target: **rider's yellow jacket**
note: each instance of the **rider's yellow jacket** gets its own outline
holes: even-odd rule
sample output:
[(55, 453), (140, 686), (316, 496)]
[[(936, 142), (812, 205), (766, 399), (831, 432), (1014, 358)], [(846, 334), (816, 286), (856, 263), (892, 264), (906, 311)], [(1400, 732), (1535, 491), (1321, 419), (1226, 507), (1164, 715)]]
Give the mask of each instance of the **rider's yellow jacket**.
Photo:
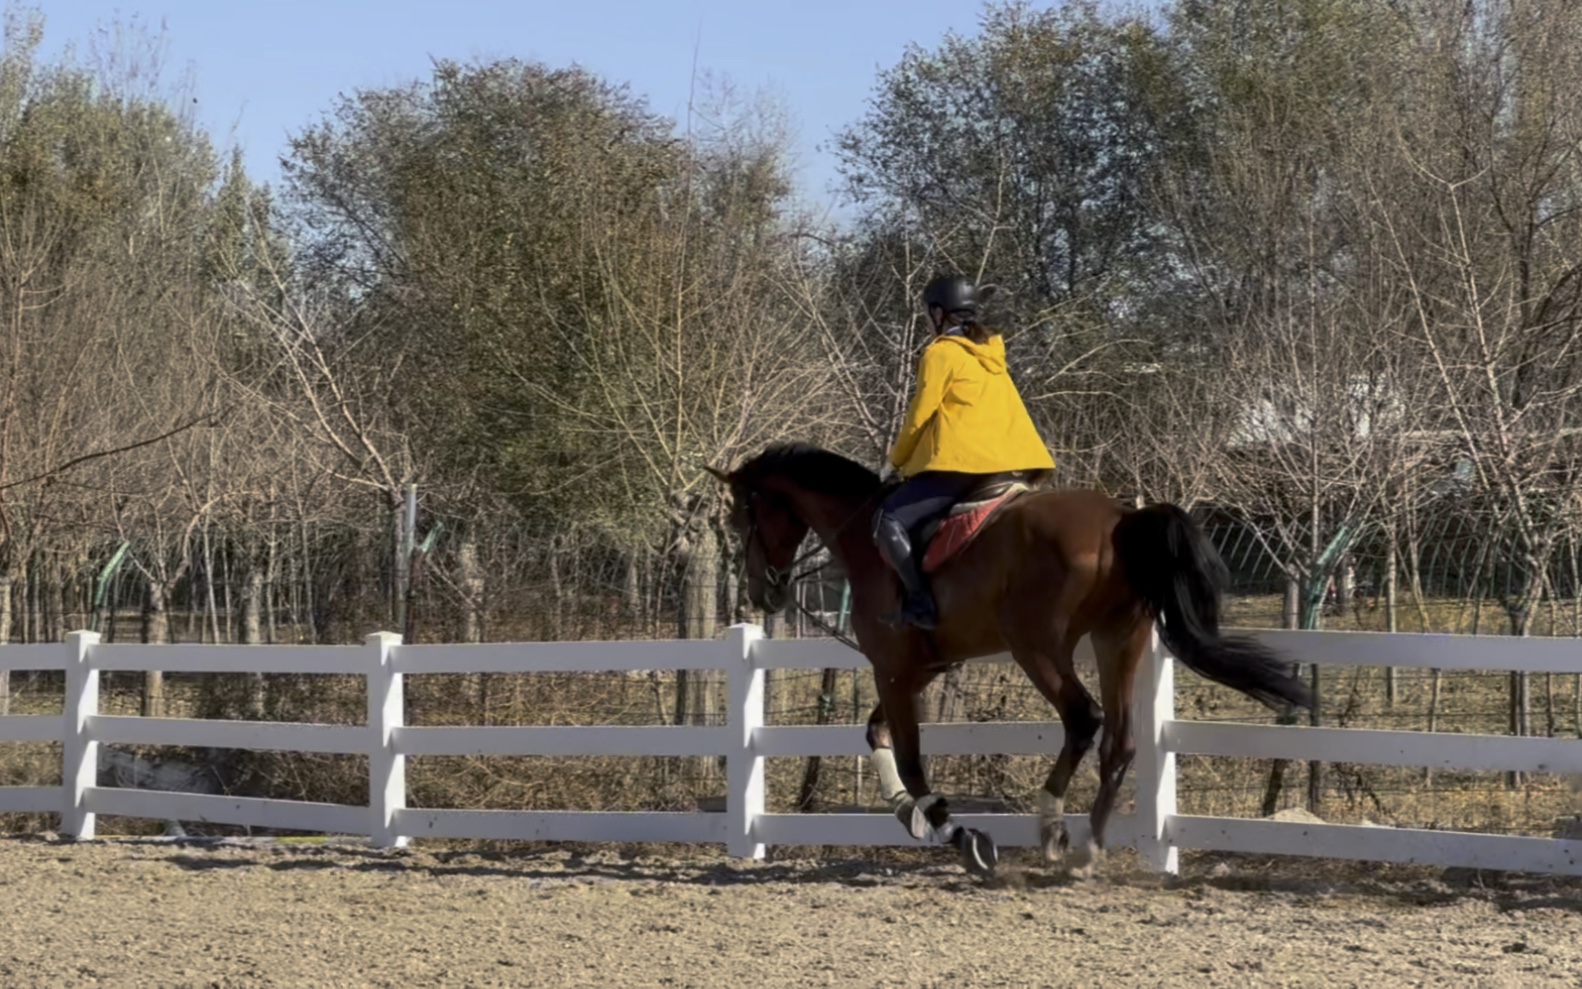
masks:
[(1053, 458), (1041, 438), (1006, 367), (1004, 339), (996, 333), (981, 345), (962, 335), (940, 335), (926, 347), (919, 360), (916, 386), (898, 437), (890, 452), (890, 462), (904, 478), (928, 470), (986, 473), (1053, 468)]

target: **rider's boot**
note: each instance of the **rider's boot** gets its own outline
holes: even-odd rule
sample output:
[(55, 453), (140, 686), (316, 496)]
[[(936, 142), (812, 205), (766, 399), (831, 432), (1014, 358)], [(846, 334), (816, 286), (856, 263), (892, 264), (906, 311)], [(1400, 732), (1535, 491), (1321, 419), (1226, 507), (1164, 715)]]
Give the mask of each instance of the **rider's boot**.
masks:
[(934, 629), (937, 623), (936, 605), (927, 588), (924, 575), (914, 553), (910, 537), (904, 525), (887, 514), (878, 520), (875, 536), (877, 545), (884, 560), (900, 577), (906, 593), (899, 612), (883, 617), (883, 621), (894, 627), (909, 624), (925, 630)]

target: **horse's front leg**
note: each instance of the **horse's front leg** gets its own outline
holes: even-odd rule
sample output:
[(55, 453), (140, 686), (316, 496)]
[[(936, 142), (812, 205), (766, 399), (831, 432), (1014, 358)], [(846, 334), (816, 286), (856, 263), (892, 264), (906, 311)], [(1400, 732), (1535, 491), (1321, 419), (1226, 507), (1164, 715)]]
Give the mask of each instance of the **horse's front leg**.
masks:
[(918, 690), (881, 690), (881, 701), (870, 716), (867, 737), (879, 782), (881, 796), (913, 838), (949, 844), (961, 851), (964, 867), (980, 875), (992, 872), (998, 856), (994, 843), (986, 834), (962, 827), (951, 820), (948, 804), (943, 795), (931, 792), (921, 760)]
[(866, 737), (871, 751), (871, 762), (876, 770), (881, 798), (915, 839), (924, 840), (948, 822), (948, 808), (943, 797), (931, 794), (921, 762), (915, 724), (908, 734), (910, 745), (903, 740), (904, 751), (898, 755), (895, 736), (885, 714), (885, 705), (881, 703), (875, 707), (869, 718)]
[(871, 750), (870, 760), (876, 771), (881, 798), (892, 811), (900, 816), (902, 809), (914, 801), (899, 773), (891, 734), (882, 703), (874, 707), (867, 722), (866, 740)]
[(918, 711), (920, 690), (881, 690), (881, 700), (870, 716), (867, 735), (879, 781), (881, 796), (914, 839), (949, 840), (955, 827), (949, 820), (948, 804), (941, 795), (931, 793), (921, 759)]

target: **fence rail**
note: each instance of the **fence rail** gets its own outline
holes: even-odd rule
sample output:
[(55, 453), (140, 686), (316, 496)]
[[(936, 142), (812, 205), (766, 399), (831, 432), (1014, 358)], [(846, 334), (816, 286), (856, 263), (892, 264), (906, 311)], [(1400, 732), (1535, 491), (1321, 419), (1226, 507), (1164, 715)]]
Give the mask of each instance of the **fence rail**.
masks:
[[(89, 839), (101, 814), (367, 836), (380, 847), (403, 846), (412, 838), (724, 843), (732, 856), (761, 858), (767, 845), (917, 845), (888, 813), (784, 814), (765, 811), (765, 758), (865, 755), (862, 726), (766, 726), (763, 676), (767, 670), (867, 667), (862, 655), (826, 640), (766, 640), (756, 626), (738, 625), (721, 641), (404, 645), (391, 633), (372, 634), (362, 646), (161, 646), (105, 644), (92, 632), (74, 632), (61, 644), (0, 647), (0, 670), (64, 670), (66, 686), (63, 716), (0, 716), (0, 742), (53, 741), (63, 743), (62, 787), (0, 787), (0, 812), (59, 813), (62, 834)], [(1185, 721), (1174, 718), (1173, 660), (1156, 645), (1137, 690), (1136, 809), (1112, 822), (1111, 843), (1134, 847), (1156, 868), (1174, 872), (1181, 849), (1253, 852), (1582, 875), (1582, 841), (1443, 831), (1179, 815), (1175, 808), (1175, 758), (1180, 755), (1276, 758), (1405, 766), (1582, 774), (1582, 740)], [(724, 670), (730, 687), (725, 727), (421, 727), (404, 725), (404, 677), (423, 674), (589, 672), (675, 669)], [(406, 804), (406, 759), (442, 755), (620, 755), (725, 757), (728, 793), (724, 812), (588, 812), (410, 808)], [(107, 716), (99, 713), (100, 672), (146, 670), (234, 673), (332, 673), (366, 678), (368, 721), (357, 726)], [(370, 801), (364, 806), (98, 786), (100, 744), (167, 745), (362, 754), (369, 758)], [(1255, 636), (1294, 659), (1319, 664), (1582, 673), (1582, 644), (1576, 641), (1352, 632), (1255, 632)], [(935, 754), (1055, 754), (1064, 738), (1058, 721), (924, 725), (923, 750)], [(1038, 844), (1035, 815), (962, 813), (957, 819), (1012, 847)], [(1073, 839), (1083, 841), (1086, 817), (1072, 814)]]

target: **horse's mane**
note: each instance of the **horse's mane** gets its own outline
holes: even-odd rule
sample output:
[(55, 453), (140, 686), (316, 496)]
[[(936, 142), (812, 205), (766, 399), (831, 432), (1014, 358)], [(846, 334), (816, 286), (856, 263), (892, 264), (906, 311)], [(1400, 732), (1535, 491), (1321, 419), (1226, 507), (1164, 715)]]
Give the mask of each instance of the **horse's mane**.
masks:
[(734, 473), (749, 483), (762, 481), (772, 474), (784, 475), (800, 486), (824, 495), (843, 498), (862, 498), (871, 495), (880, 483), (879, 475), (863, 465), (836, 453), (804, 443), (788, 442), (772, 445), (740, 466)]

